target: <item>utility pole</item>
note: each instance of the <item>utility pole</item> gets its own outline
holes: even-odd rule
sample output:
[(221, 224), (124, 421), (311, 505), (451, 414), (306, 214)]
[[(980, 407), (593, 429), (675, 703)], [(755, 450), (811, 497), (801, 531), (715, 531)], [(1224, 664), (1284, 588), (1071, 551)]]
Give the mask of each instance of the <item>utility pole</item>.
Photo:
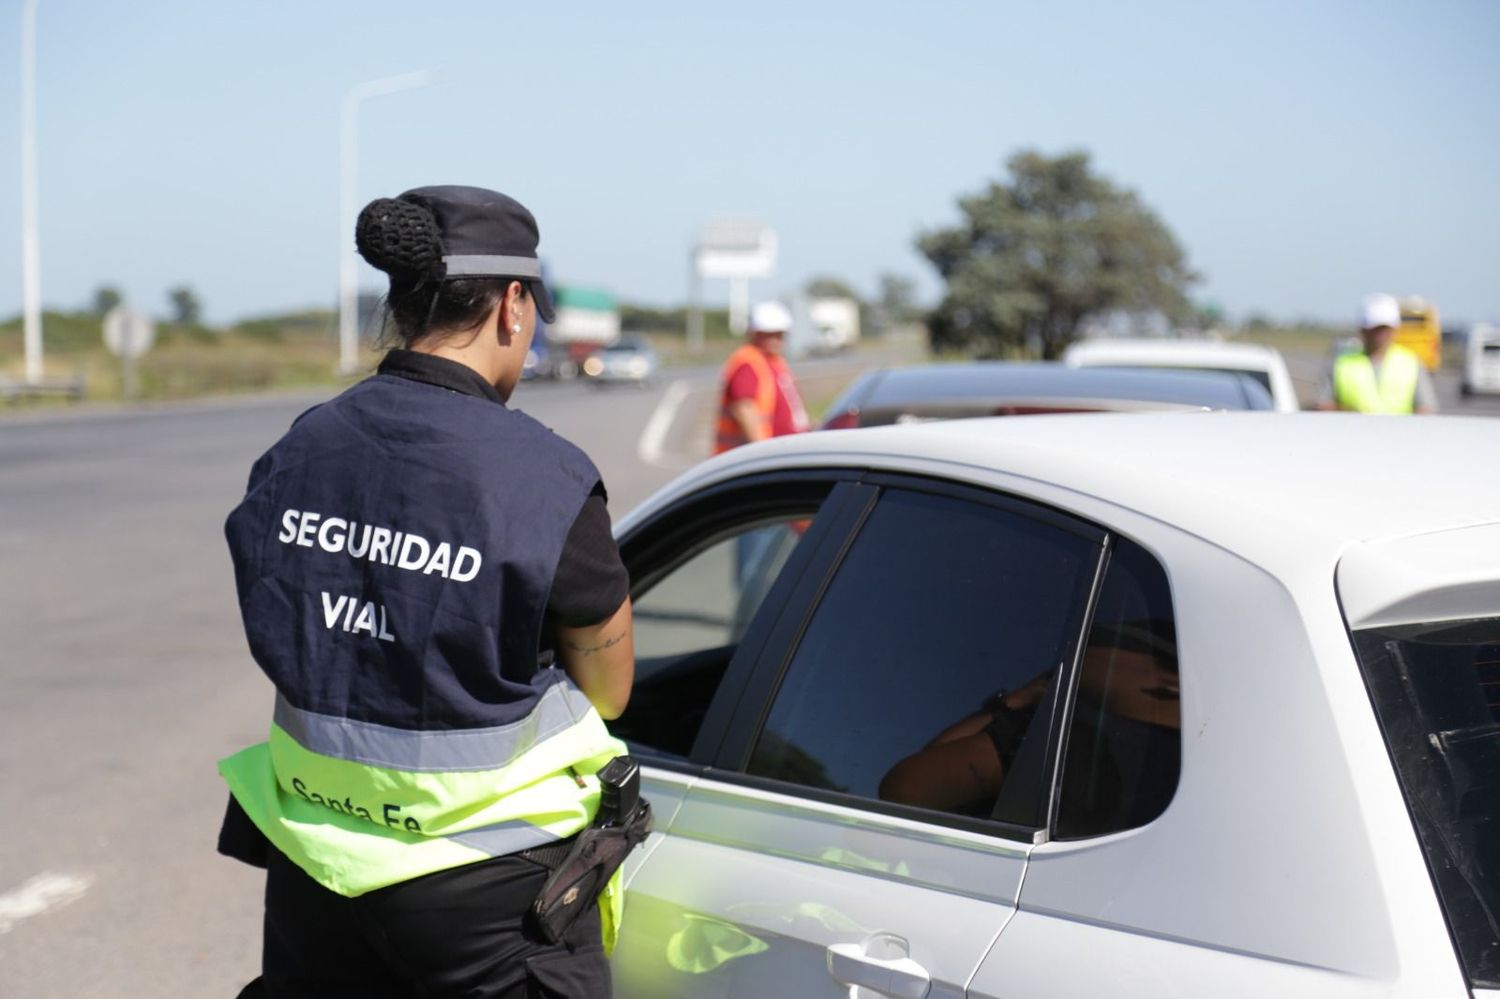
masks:
[(22, 255), (23, 327), (26, 384), (39, 385), (43, 376), (42, 336), (40, 316), (40, 273), (38, 232), (35, 71), (35, 39), (37, 0), (24, 0), (22, 10), (21, 47), (21, 98), (22, 216), (21, 233)]

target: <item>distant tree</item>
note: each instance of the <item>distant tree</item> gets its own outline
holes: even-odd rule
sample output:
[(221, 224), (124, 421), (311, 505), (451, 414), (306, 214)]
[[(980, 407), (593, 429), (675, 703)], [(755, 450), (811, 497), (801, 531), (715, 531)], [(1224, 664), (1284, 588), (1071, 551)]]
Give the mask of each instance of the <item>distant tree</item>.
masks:
[(95, 313), (102, 315), (122, 303), (123, 295), (117, 287), (110, 285), (102, 285), (94, 292), (92, 306)]
[(185, 325), (197, 325), (201, 318), (202, 308), (200, 300), (190, 287), (184, 285), (171, 289), (168, 294), (174, 322)]
[(811, 298), (848, 298), (858, 302), (862, 302), (861, 296), (847, 283), (839, 279), (826, 276), (822, 276), (810, 280), (805, 287), (805, 293)]
[(665, 308), (621, 302), (619, 308), (622, 331), (631, 332), (670, 333), (683, 336), (686, 329), (686, 310), (681, 308)]
[(879, 279), (879, 292), (878, 303), (884, 325), (890, 325), (909, 322), (918, 317), (919, 311), (915, 302), (916, 285), (913, 280), (904, 276), (892, 274), (882, 274)]
[(947, 284), (945, 296), (928, 321), (934, 349), (956, 349), (978, 356), (997, 356), (1022, 350), (1053, 360), (1078, 336), (1080, 324), (1115, 313), (1161, 313), (1175, 320), (1191, 315), (1185, 292), (1195, 278), (1174, 235), (1135, 193), (1119, 187), (1091, 170), (1088, 153), (1075, 152), (1052, 158), (1035, 151), (1021, 151), (1008, 159), (1009, 178), (958, 201), (964, 218), (959, 226), (923, 233), (916, 243)]

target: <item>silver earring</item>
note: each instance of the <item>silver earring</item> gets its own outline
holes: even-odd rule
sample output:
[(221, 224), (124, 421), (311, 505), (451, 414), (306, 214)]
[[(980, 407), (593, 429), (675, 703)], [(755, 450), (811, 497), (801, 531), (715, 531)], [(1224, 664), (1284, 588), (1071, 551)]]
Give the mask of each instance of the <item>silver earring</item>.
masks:
[(517, 323), (511, 327), (513, 334), (519, 335), (522, 330), (521, 324)]

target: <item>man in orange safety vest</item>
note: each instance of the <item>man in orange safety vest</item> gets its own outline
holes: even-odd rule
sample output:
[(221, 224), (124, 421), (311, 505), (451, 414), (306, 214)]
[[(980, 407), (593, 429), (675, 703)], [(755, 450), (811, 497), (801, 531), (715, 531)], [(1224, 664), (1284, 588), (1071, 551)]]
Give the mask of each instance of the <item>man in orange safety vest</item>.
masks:
[(791, 312), (778, 301), (759, 302), (751, 309), (746, 332), (747, 342), (732, 354), (723, 368), (721, 400), (714, 450), (717, 455), (739, 445), (809, 430), (807, 416), (783, 352), (786, 335), (792, 324)]

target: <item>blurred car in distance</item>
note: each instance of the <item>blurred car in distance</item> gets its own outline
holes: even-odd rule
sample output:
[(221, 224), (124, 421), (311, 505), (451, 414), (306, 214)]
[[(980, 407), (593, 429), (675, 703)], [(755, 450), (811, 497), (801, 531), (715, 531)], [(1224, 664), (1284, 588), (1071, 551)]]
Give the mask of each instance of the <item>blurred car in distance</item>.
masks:
[(1478, 324), (1470, 329), (1465, 347), (1465, 361), (1461, 390), (1463, 395), (1500, 393), (1500, 328), (1489, 324)]
[(578, 376), (580, 368), (579, 357), (586, 357), (590, 345), (556, 341), (553, 327), (539, 321), (523, 364), (521, 375), (522, 380), (542, 379), (546, 380), (571, 379)]
[(539, 323), (523, 364), (521, 375), (522, 380), (545, 379), (556, 379), (566, 374), (561, 363), (566, 360), (566, 352), (550, 343)]
[[(1500, 533), (1500, 463), (1472, 460), (1494, 448), (1494, 422), (1478, 418), (1386, 421), (1353, 415), (1161, 414), (965, 420), (788, 436), (735, 449), (685, 472), (616, 526), (634, 605), (635, 688), (625, 713), (609, 725), (639, 759), (657, 827), (625, 865), (626, 913), (612, 963), (616, 997), (1117, 997), (1121, 999), (1498, 999), (1500, 991)], [(1391, 468), (1443, 468), (1442, 490), (1425, 475), (1391, 475)]]
[(646, 338), (637, 334), (624, 334), (616, 341), (601, 348), (582, 362), (582, 373), (594, 385), (622, 383), (646, 386), (652, 384), (660, 370), (660, 357)]
[(974, 362), (873, 370), (855, 380), (828, 409), (819, 429), (835, 429), (982, 416), (1060, 413), (1189, 410), (1272, 410), (1272, 398), (1255, 378), (1240, 373), (1072, 368), (1056, 362)]
[(1265, 345), (1196, 339), (1126, 338), (1102, 338), (1077, 342), (1066, 348), (1062, 359), (1065, 364), (1077, 367), (1123, 367), (1237, 372), (1251, 375), (1269, 392), (1279, 412), (1295, 412), (1300, 408), (1294, 385), (1284, 359), (1279, 351)]

